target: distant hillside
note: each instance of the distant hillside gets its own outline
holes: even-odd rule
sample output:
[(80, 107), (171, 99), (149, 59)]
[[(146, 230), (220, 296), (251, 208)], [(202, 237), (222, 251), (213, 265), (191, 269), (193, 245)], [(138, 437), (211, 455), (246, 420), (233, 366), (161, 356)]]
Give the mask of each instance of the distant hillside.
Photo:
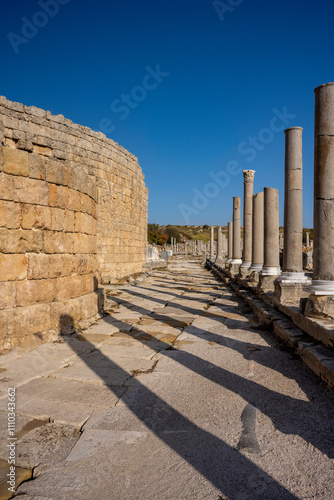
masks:
[[(210, 226), (206, 225), (201, 226), (201, 225), (186, 226), (174, 225), (165, 225), (161, 226), (158, 224), (148, 224), (148, 242), (163, 245), (171, 242), (171, 237), (174, 237), (178, 243), (193, 239), (194, 240), (201, 240), (207, 243), (210, 239)], [(227, 226), (222, 226), (223, 233), (227, 233)], [(215, 232), (215, 240), (216, 238), (216, 230)]]

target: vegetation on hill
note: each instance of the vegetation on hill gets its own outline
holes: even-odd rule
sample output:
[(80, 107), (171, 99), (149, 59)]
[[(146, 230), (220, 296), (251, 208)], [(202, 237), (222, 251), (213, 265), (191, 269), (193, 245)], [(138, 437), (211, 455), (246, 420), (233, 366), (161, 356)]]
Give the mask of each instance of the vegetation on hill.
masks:
[[(152, 224), (148, 224), (148, 242), (152, 244), (164, 245), (166, 242), (171, 244), (171, 237), (175, 238), (176, 242), (178, 243), (193, 239), (194, 240), (201, 240), (204, 242), (208, 242), (210, 239), (210, 226), (206, 225), (201, 226), (201, 225), (192, 226), (168, 225), (161, 226), (158, 224), (154, 224), (150, 223)], [(227, 228), (223, 226), (222, 228), (223, 232), (227, 233)], [(161, 241), (160, 243), (157, 241)], [(216, 240), (216, 233), (215, 238)]]

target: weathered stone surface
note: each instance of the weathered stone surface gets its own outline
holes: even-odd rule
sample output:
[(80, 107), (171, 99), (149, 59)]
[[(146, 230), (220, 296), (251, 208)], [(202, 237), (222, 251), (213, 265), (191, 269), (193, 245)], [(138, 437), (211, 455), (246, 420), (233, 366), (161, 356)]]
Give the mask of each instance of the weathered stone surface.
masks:
[(22, 280), (27, 277), (27, 257), (23, 254), (0, 254), (0, 281)]
[(29, 176), (29, 167), (28, 152), (19, 150), (18, 149), (4, 148), (3, 153), (3, 169), (5, 173), (13, 175), (22, 176)]

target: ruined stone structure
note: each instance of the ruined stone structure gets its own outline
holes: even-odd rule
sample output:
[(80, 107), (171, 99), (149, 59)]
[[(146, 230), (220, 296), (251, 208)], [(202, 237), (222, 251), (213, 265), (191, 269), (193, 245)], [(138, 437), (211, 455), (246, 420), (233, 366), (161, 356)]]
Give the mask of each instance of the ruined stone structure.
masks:
[(137, 158), (104, 135), (74, 123), (60, 115), (54, 117), (50, 112), (8, 101), (2, 96), (0, 102), (0, 286), (0, 350), (10, 349), (16, 346), (31, 346), (57, 337), (59, 331), (66, 333), (71, 325), (59, 324), (62, 314), (72, 318), (75, 326), (86, 323), (95, 318), (101, 306), (97, 290), (99, 282), (105, 283), (142, 270), (146, 257), (147, 235), (147, 211), (148, 193)]

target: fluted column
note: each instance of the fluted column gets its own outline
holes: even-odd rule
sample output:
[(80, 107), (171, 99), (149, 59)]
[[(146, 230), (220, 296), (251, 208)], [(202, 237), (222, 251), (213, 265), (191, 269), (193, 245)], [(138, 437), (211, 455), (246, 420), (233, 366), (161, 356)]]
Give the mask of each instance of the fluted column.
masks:
[(277, 276), (280, 274), (279, 255), (279, 211), (278, 190), (274, 188), (266, 188), (264, 190), (264, 265), (260, 276)]
[(253, 233), (252, 242), (252, 263), (249, 271), (256, 271), (258, 272), (262, 270), (264, 259), (264, 197), (263, 192), (259, 192), (253, 196), (253, 220), (252, 229)]
[(242, 260), (241, 269), (247, 269), (251, 266), (252, 260), (252, 222), (253, 200), (253, 187), (255, 171), (253, 170), (243, 170), (244, 182), (244, 194), (243, 227), (243, 256)]
[(231, 264), (242, 264), (241, 255), (241, 248), (240, 244), (241, 240), (241, 231), (240, 208), (240, 197), (233, 197), (233, 254)]

